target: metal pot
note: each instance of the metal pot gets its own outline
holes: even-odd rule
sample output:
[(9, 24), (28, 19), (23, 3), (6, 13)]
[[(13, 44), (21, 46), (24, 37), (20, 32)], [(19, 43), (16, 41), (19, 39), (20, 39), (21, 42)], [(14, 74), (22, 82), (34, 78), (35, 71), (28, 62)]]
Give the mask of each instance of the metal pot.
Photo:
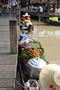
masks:
[(30, 59), (27, 63), (26, 65), (28, 74), (31, 76), (29, 77), (35, 78), (39, 78), (39, 74), (42, 68), (46, 65), (47, 65), (47, 62), (44, 60), (38, 57), (37, 57)]

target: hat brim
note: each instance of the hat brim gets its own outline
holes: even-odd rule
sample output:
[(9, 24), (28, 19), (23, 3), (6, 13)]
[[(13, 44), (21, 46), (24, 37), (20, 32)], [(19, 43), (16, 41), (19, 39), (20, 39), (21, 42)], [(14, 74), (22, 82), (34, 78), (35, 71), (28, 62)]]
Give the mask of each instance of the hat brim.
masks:
[(29, 16), (30, 18), (30, 15), (23, 15), (25, 18), (25, 16)]
[(30, 17), (30, 15), (23, 15), (25, 18), (26, 16)]
[(57, 85), (60, 86), (60, 70), (58, 73), (57, 71), (54, 75), (54, 80)]
[[(40, 82), (43, 89), (44, 90), (51, 90), (50, 86), (53, 85), (56, 87), (56, 85), (58, 89), (58, 85), (59, 87), (60, 85), (60, 81), (59, 76), (60, 78), (59, 74), (60, 75), (60, 66), (55, 64), (49, 64), (45, 66), (41, 71), (39, 77)], [(54, 76), (54, 75), (56, 72), (57, 74)], [(57, 73), (58, 71), (59, 73)], [(57, 89), (56, 89), (56, 90), (57, 90)]]

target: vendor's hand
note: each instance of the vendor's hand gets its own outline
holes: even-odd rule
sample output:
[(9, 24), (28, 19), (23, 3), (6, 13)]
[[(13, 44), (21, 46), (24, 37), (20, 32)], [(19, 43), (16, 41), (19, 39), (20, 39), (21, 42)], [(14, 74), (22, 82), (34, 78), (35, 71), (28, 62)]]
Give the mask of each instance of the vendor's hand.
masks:
[(25, 20), (26, 23), (27, 21), (27, 23), (31, 21), (27, 20)]

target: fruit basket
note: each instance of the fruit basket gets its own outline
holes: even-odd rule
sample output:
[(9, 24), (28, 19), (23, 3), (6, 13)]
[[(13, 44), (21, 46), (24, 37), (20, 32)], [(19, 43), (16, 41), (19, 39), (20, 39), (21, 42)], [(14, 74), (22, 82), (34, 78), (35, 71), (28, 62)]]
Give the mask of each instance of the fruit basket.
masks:
[(29, 89), (30, 90), (40, 90), (38, 88), (38, 84), (37, 80), (32, 79), (28, 80), (28, 82), (26, 84), (26, 85)]

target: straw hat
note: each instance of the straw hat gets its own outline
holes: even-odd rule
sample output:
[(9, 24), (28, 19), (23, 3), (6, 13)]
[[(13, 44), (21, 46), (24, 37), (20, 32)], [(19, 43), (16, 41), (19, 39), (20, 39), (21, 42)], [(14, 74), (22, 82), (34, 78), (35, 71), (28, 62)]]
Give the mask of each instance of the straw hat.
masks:
[(29, 13), (24, 13), (26, 14), (22, 16), (31, 16), (27, 14)]
[(55, 64), (49, 64), (47, 65), (42, 69), (40, 73), (39, 78), (40, 83), (43, 90), (60, 90), (60, 66)]
[(56, 72), (54, 76), (54, 80), (57, 85), (60, 86), (60, 71), (58, 72)]

